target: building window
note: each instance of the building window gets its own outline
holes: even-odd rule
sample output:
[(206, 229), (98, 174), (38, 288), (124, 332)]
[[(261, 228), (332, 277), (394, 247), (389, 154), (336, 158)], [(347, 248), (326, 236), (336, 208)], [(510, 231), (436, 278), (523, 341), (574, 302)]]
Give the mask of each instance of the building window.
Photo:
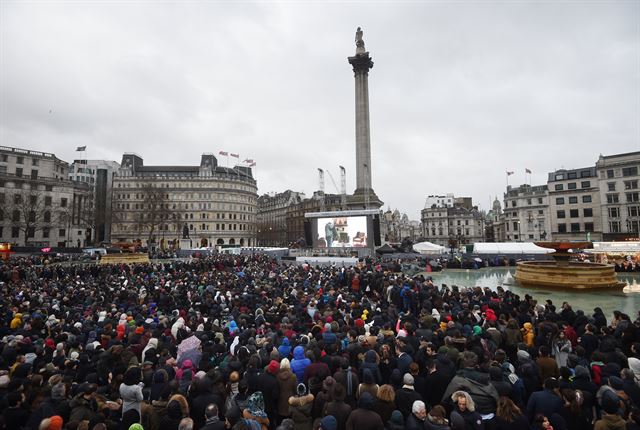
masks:
[(559, 197), (557, 198), (556, 199), (556, 205), (560, 205), (564, 204), (565, 201), (563, 197)]
[(22, 177), (23, 173), (23, 169), (21, 168), (16, 168), (15, 175), (18, 177)]
[(591, 195), (586, 195), (582, 196), (582, 202), (585, 203), (590, 203), (592, 202), (592, 198)]
[(562, 184), (556, 184), (554, 187), (555, 191), (562, 191), (564, 189)]
[(617, 203), (619, 202), (619, 198), (617, 193), (615, 194), (607, 194), (607, 203), (609, 204), (613, 203)]
[(638, 176), (638, 167), (636, 166), (631, 166), (633, 167), (622, 168), (622, 176), (625, 177), (634, 176)]
[(13, 238), (17, 238), (19, 237), (19, 233), (20, 231), (19, 227), (12, 227), (11, 230), (11, 237)]
[(49, 211), (45, 211), (43, 217), (44, 222), (49, 223), (51, 220), (51, 214)]
[(8, 160), (8, 156), (5, 154), (1, 154), (0, 157), (0, 161), (3, 162), (7, 162)]
[(636, 220), (631, 220), (627, 222), (629, 232), (633, 232), (637, 233), (640, 229), (640, 221)]
[(557, 218), (565, 218), (565, 211), (563, 210), (558, 210), (557, 213)]
[(569, 198), (569, 204), (576, 204), (578, 203), (578, 199), (577, 196), (572, 196), (570, 197)]
[(32, 161), (32, 166), (38, 166), (39, 164), (39, 160), (35, 158), (33, 158)]
[(593, 209), (591, 208), (585, 208), (584, 210), (583, 208), (583, 213), (584, 217), (592, 217), (593, 215)]
[(571, 223), (571, 232), (575, 233), (580, 231), (580, 224), (578, 223)]
[(569, 172), (567, 176), (567, 179), (576, 179), (577, 177), (577, 172)]
[(640, 193), (638, 192), (634, 192), (630, 193), (626, 193), (626, 198), (627, 202), (636, 202), (640, 201)]
[(60, 206), (63, 207), (67, 207), (67, 198), (61, 198), (61, 201)]
[(50, 234), (50, 229), (48, 228), (43, 228), (42, 233), (43, 238), (49, 238)]
[(538, 211), (538, 215), (543, 215), (544, 213), (545, 212), (541, 209), (539, 210)]
[(610, 182), (606, 184), (609, 192), (617, 190), (616, 189), (616, 183), (614, 182)]
[(636, 217), (640, 216), (640, 206), (628, 206), (628, 216), (631, 217)]
[(624, 181), (625, 190), (636, 189), (638, 189), (638, 180), (632, 180), (628, 181)]
[(568, 185), (567, 188), (571, 190), (575, 189), (577, 188), (577, 184), (574, 182), (566, 184)]
[(620, 221), (610, 221), (609, 224), (609, 229), (611, 233), (620, 233), (621, 231), (621, 225)]
[(24, 157), (20, 156), (16, 158), (16, 164), (24, 164)]
[(527, 199), (527, 205), (531, 205), (532, 204), (532, 200), (531, 199)]
[(609, 179), (614, 178), (614, 170), (612, 169), (608, 169), (606, 172), (607, 178)]
[(617, 207), (609, 207), (608, 210), (608, 214), (609, 218), (619, 218), (620, 216), (620, 209)]
[(577, 209), (571, 209), (570, 212), (570, 217), (573, 218), (578, 218), (579, 216), (579, 210)]
[(20, 194), (14, 194), (14, 204), (21, 204), (22, 202), (22, 195)]
[(66, 229), (59, 229), (58, 234), (59, 237), (65, 237), (66, 235)]
[(50, 196), (45, 196), (44, 201), (44, 205), (47, 206), (51, 206), (52, 204), (52, 197)]
[(543, 199), (542, 198), (538, 198), (538, 204), (543, 204)]
[(588, 222), (583, 225), (585, 226), (584, 228), (586, 232), (594, 232), (594, 223), (590, 223)]
[(566, 233), (566, 224), (562, 223), (563, 224), (558, 224), (558, 233)]
[(581, 184), (581, 188), (590, 188), (590, 181), (582, 181)]

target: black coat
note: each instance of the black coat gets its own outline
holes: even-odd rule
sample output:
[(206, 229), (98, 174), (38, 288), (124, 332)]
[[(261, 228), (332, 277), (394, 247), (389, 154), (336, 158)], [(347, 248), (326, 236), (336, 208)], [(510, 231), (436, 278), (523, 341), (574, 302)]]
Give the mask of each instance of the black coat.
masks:
[(405, 420), (412, 414), (412, 408), (414, 401), (419, 400), (423, 400), (419, 393), (414, 390), (404, 388), (400, 388), (402, 389), (397, 390), (395, 400), (398, 409), (402, 413)]
[(263, 394), (265, 405), (265, 411), (270, 417), (277, 416), (279, 392), (279, 386), (275, 376), (267, 372), (262, 372), (255, 379), (254, 391), (261, 391)]

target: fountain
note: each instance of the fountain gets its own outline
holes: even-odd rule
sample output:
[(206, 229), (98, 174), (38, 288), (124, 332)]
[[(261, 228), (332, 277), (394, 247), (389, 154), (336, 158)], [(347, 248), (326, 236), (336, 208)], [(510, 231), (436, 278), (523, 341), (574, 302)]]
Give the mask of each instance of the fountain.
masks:
[(539, 287), (581, 289), (591, 290), (596, 289), (621, 289), (627, 284), (618, 281), (613, 265), (598, 263), (570, 261), (571, 255), (571, 250), (578, 250), (592, 247), (591, 242), (534, 242), (537, 246), (556, 250), (553, 255), (554, 261), (526, 261), (517, 263), (515, 278), (518, 283), (527, 287)]

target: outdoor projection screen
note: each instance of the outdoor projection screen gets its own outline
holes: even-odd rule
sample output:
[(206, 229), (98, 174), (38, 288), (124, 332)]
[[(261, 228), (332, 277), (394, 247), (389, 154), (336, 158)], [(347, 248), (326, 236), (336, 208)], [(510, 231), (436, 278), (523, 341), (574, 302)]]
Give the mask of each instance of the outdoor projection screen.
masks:
[(318, 247), (337, 248), (368, 247), (368, 232), (367, 216), (347, 216), (341, 217), (317, 218), (316, 231), (316, 242)]

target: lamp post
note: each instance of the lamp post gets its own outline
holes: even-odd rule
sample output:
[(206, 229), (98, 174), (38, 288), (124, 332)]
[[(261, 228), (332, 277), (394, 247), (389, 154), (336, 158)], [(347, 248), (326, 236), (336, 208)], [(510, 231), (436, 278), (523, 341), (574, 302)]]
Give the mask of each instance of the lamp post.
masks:
[(517, 221), (518, 229), (518, 241), (521, 242), (522, 242), (521, 233), (520, 224), (521, 226), (521, 221), (519, 220)]

